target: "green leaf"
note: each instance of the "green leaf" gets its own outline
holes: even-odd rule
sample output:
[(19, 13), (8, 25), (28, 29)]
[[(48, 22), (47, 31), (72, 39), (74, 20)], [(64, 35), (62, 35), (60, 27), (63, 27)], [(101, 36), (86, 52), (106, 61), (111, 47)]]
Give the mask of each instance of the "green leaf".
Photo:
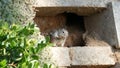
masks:
[(49, 68), (52, 68), (52, 64), (51, 65), (50, 63)]
[(35, 55), (30, 56), (35, 60), (39, 60), (39, 56)]
[(31, 62), (28, 67), (29, 68), (31, 68), (33, 65)]
[(33, 54), (35, 54), (35, 50), (32, 46), (30, 49), (30, 52)]
[(15, 58), (15, 61), (19, 61), (23, 58), (21, 57), (17, 58)]
[(50, 42), (50, 38), (51, 37), (47, 36), (44, 38), (46, 39), (46, 43), (49, 43)]
[(38, 68), (39, 66), (39, 62), (35, 62), (34, 67), (34, 68)]
[(32, 23), (33, 24), (29, 23), (30, 28), (34, 28), (35, 25)]
[(28, 68), (27, 64), (25, 63), (27, 62), (24, 62), (22, 63), (20, 68)]
[(37, 50), (41, 50), (40, 51), (44, 49), (47, 45), (41, 42), (41, 43), (38, 44), (38, 48), (40, 49)]
[(5, 29), (9, 28), (9, 26), (7, 22), (3, 22), (5, 23), (2, 23), (2, 28)]
[(7, 59), (6, 61), (5, 59), (0, 62), (0, 67), (4, 68), (5, 66), (6, 68), (7, 63)]
[(48, 65), (45, 63), (43, 67), (44, 68), (48, 68)]

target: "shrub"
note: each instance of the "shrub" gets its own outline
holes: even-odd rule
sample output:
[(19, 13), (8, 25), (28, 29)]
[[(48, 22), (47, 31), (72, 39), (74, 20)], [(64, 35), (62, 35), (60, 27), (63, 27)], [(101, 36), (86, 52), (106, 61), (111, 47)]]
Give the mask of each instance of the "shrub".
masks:
[[(49, 42), (49, 37), (47, 37), (44, 39), (40, 37), (40, 34), (38, 28), (35, 27), (35, 25), (30, 23), (24, 26), (18, 25), (19, 24), (14, 24), (10, 25), (3, 21), (0, 21), (0, 67), (3, 68), (40, 68), (39, 57), (39, 53), (46, 47), (52, 45)], [(44, 65), (45, 68), (50, 68), (51, 66), (51, 65), (49, 66), (45, 64), (44, 63), (45, 67)]]

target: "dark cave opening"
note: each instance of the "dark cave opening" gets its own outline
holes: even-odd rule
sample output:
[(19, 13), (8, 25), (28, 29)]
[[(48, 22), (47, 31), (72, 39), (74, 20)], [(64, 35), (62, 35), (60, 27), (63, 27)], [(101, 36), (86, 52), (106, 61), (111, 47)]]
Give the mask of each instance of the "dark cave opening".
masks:
[(85, 40), (83, 38), (83, 34), (84, 34), (86, 30), (85, 29), (84, 20), (84, 16), (80, 16), (74, 13), (62, 13), (65, 15), (66, 19), (66, 24), (65, 24), (67, 27), (68, 32), (69, 30), (69, 36), (67, 40), (66, 41), (65, 47), (66, 46), (70, 47), (73, 46), (71, 47), (78, 46), (85, 46)]
[(66, 26), (71, 27), (77, 27), (79, 30), (84, 31), (85, 31), (84, 20), (84, 16), (80, 16), (74, 13), (64, 13), (66, 17)]

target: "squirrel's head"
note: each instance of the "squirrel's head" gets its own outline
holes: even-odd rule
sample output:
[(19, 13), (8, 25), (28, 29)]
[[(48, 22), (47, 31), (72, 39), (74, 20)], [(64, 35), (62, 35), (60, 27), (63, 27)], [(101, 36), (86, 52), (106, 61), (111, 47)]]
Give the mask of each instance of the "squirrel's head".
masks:
[(58, 31), (52, 31), (54, 32), (50, 32), (50, 36), (55, 37), (53, 38), (58, 38)]
[(58, 31), (58, 35), (60, 38), (64, 38), (68, 37), (68, 31), (67, 30), (63, 28), (64, 29), (59, 29)]

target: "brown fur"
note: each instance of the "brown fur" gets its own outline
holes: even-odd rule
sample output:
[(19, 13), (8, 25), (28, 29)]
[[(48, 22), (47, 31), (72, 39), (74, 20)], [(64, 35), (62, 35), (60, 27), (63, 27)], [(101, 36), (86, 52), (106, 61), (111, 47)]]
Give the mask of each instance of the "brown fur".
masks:
[(58, 29), (50, 33), (51, 41), (54, 45), (55, 46), (62, 46), (63, 47), (65, 43), (69, 33), (68, 32), (65, 28), (60, 28), (62, 29)]
[(78, 28), (74, 27), (68, 27), (69, 36), (68, 37), (66, 41), (65, 46), (84, 46), (84, 40), (83, 42), (82, 37), (83, 31), (80, 31)]

